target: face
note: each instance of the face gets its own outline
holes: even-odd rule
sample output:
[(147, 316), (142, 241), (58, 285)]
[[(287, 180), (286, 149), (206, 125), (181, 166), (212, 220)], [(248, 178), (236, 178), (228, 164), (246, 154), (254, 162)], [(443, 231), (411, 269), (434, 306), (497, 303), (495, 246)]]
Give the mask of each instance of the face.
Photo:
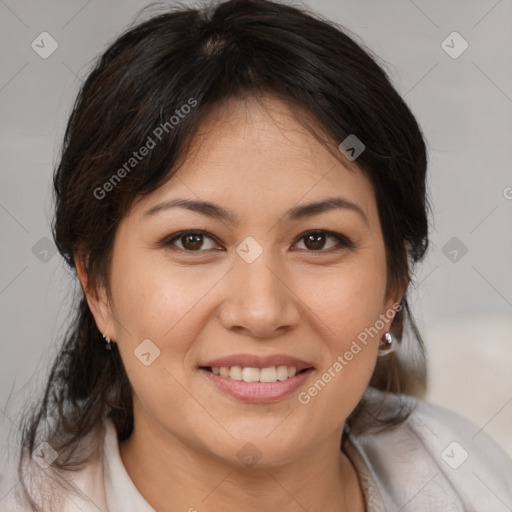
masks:
[[(263, 102), (233, 100), (211, 114), (196, 137), (196, 143), (176, 174), (162, 187), (134, 205), (120, 223), (115, 239), (111, 269), (111, 301), (88, 298), (100, 330), (117, 343), (134, 392), (134, 421), (200, 453), (241, 465), (240, 449), (249, 441), (262, 456), (261, 463), (270, 465), (290, 460), (315, 449), (324, 439), (340, 439), (343, 424), (359, 400), (374, 370), (380, 337), (389, 330), (393, 308), (402, 296), (386, 292), (385, 250), (372, 183), (353, 164), (349, 170), (296, 121), (288, 105), (268, 96)], [(201, 211), (169, 204), (177, 199), (213, 203), (218, 209), (203, 207)], [(307, 210), (303, 206), (335, 198), (339, 199), (336, 207)], [(296, 368), (296, 376), (288, 377), (288, 368)], [(230, 213), (224, 217), (218, 213), (224, 209)]]

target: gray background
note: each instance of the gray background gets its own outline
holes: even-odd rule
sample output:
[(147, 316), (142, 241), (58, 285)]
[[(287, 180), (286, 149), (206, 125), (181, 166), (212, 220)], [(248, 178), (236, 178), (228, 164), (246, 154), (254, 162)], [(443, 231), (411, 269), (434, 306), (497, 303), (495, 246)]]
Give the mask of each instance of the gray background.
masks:
[[(429, 351), (431, 384), (428, 399), (463, 414), (492, 436), (512, 455), (512, 218), (512, 58), (512, 0), (423, 0), (309, 0), (302, 4), (347, 27), (378, 55), (418, 119), (430, 144), (430, 191), (433, 207), (431, 246), (425, 262), (417, 269), (412, 303)], [(15, 445), (20, 407), (40, 389), (68, 317), (74, 279), (45, 237), (50, 237), (52, 171), (58, 157), (66, 120), (79, 86), (94, 58), (119, 34), (147, 2), (123, 1), (28, 1), (0, 0), (1, 52), (0, 104), (2, 127), (0, 146), (2, 169), (0, 195), (1, 251), (0, 290), (1, 320), (0, 426), (1, 452), (6, 460), (7, 448)], [(58, 42), (58, 48), (48, 59), (42, 59), (30, 45), (45, 30)], [(470, 44), (458, 58), (452, 58), (440, 44), (455, 30)], [(0, 482), (0, 500), (13, 475), (3, 466), (4, 480)], [(452, 52), (461, 49), (461, 41), (448, 39)]]

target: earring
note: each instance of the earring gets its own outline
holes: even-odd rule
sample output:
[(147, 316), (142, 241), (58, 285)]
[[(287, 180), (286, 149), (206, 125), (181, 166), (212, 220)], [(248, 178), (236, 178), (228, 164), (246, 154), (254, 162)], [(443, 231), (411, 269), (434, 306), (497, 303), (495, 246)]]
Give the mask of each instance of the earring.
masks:
[(394, 351), (393, 340), (392, 335), (388, 332), (386, 333), (385, 333), (382, 339), (379, 347), (378, 354), (380, 356), (384, 356)]
[(106, 342), (105, 347), (106, 350), (111, 350), (111, 342), (110, 338), (106, 337), (103, 334), (103, 338)]

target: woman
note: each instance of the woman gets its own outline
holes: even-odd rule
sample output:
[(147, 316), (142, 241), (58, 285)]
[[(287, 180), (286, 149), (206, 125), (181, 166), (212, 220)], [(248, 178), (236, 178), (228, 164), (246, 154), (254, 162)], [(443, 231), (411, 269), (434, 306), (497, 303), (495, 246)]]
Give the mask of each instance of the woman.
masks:
[(372, 56), (338, 27), (298, 8), (262, 0), (233, 0), (202, 9), (181, 7), (146, 20), (125, 33), (103, 54), (80, 91), (66, 131), (62, 157), (54, 176), (56, 204), (53, 238), (82, 286), (75, 317), (54, 366), (39, 410), (26, 418), (19, 469), (25, 510), (192, 511), (430, 511), (503, 511), (512, 504), (512, 464), (498, 445), (464, 418), (419, 400), (425, 387), (423, 344), (406, 301), (413, 265), (422, 259), (428, 246), (427, 154), (418, 123)]

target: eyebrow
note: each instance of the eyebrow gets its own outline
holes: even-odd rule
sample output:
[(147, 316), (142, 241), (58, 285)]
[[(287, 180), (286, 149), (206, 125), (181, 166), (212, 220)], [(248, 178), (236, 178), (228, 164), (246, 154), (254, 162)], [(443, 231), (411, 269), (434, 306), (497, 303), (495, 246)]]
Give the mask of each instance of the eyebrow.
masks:
[[(178, 207), (187, 209), (221, 221), (226, 221), (234, 224), (238, 223), (237, 215), (232, 211), (210, 202), (193, 200), (181, 198), (176, 198), (162, 202), (152, 207), (144, 213), (144, 217), (151, 217), (159, 212)], [(292, 208), (284, 215), (284, 220), (289, 221), (293, 221), (316, 215), (335, 209), (342, 209), (352, 211), (359, 215), (366, 224), (369, 225), (368, 220), (362, 208), (348, 199), (337, 197), (333, 197), (318, 202), (314, 202)]]

